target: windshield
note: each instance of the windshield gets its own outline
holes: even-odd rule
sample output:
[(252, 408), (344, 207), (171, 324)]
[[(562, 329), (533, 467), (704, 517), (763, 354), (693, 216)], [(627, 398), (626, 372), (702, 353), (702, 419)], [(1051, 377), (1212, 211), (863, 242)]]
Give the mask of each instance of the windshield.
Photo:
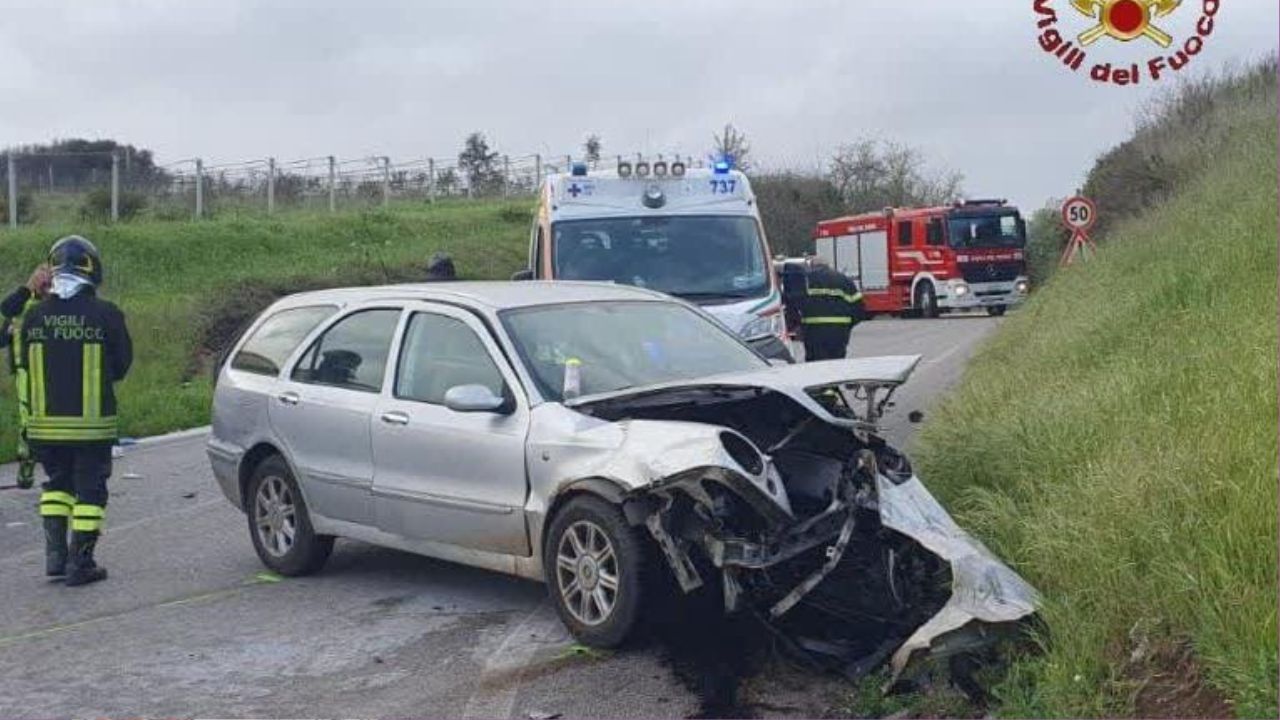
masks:
[[(725, 329), (690, 308), (675, 303), (653, 302), (603, 302), (545, 306), (501, 312), (502, 322), (544, 398), (555, 402), (565, 399), (566, 376), (578, 384), (578, 395), (589, 395), (728, 372), (756, 370), (769, 365)], [(566, 372), (571, 364), (577, 369)]]
[(1015, 213), (1003, 214), (954, 216), (950, 218), (948, 223), (950, 245), (955, 248), (1023, 247), (1025, 240), (1019, 216)]
[(567, 280), (609, 281), (647, 288), (695, 300), (710, 300), (761, 297), (769, 291), (764, 247), (754, 218), (747, 216), (666, 216), (658, 217), (573, 220), (554, 224), (554, 277)]

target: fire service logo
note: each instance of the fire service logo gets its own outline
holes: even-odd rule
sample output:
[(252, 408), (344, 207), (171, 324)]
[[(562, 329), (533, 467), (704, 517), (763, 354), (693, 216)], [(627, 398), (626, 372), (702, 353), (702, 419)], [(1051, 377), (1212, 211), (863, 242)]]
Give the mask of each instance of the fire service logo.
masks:
[[(1062, 0), (1062, 18), (1053, 0), (1033, 0), (1033, 9), (1037, 17), (1038, 43), (1043, 51), (1055, 57), (1071, 72), (1087, 72), (1089, 78), (1097, 83), (1125, 86), (1159, 81), (1185, 69), (1203, 50), (1213, 31), (1221, 0), (1200, 0), (1199, 17), (1194, 18), (1182, 8), (1184, 0)], [(1129, 53), (1127, 58), (1100, 57), (1090, 62), (1090, 53), (1104, 54), (1107, 45)], [(1135, 61), (1133, 52), (1141, 52), (1143, 56)]]

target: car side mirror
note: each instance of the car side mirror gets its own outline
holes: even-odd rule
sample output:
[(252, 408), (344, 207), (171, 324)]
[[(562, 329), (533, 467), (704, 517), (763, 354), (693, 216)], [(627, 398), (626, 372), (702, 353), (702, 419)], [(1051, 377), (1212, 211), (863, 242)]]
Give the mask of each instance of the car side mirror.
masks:
[(526, 268), (513, 274), (511, 278), (512, 281), (526, 281), (534, 279), (534, 273), (532, 269)]
[(453, 387), (446, 391), (443, 399), (446, 407), (456, 412), (470, 413), (479, 412), (491, 412), (502, 413), (509, 412), (510, 407), (504, 398), (495, 394), (488, 388), (483, 385), (475, 384), (468, 384)]

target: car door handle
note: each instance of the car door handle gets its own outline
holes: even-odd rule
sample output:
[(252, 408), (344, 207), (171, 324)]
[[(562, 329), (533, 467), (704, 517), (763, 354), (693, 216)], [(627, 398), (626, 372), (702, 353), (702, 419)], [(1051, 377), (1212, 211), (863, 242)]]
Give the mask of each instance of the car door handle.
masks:
[(391, 411), (382, 414), (381, 417), (382, 422), (392, 425), (406, 425), (410, 422), (410, 418), (406, 413), (397, 411)]
[(297, 393), (290, 391), (279, 394), (278, 399), (282, 404), (289, 405), (298, 405), (300, 401), (300, 397)]

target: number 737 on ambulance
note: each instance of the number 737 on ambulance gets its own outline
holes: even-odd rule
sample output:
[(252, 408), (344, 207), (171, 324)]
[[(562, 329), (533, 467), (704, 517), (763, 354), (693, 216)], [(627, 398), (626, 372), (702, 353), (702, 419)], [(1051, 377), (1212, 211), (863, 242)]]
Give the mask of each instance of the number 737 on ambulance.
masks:
[(705, 169), (660, 160), (619, 161), (615, 170), (590, 171), (585, 164), (575, 164), (570, 173), (550, 174), (543, 183), (530, 241), (529, 268), (516, 278), (615, 282), (659, 291), (697, 304), (767, 357), (791, 360), (786, 342), (781, 300), (755, 198), (747, 178), (724, 161)]

